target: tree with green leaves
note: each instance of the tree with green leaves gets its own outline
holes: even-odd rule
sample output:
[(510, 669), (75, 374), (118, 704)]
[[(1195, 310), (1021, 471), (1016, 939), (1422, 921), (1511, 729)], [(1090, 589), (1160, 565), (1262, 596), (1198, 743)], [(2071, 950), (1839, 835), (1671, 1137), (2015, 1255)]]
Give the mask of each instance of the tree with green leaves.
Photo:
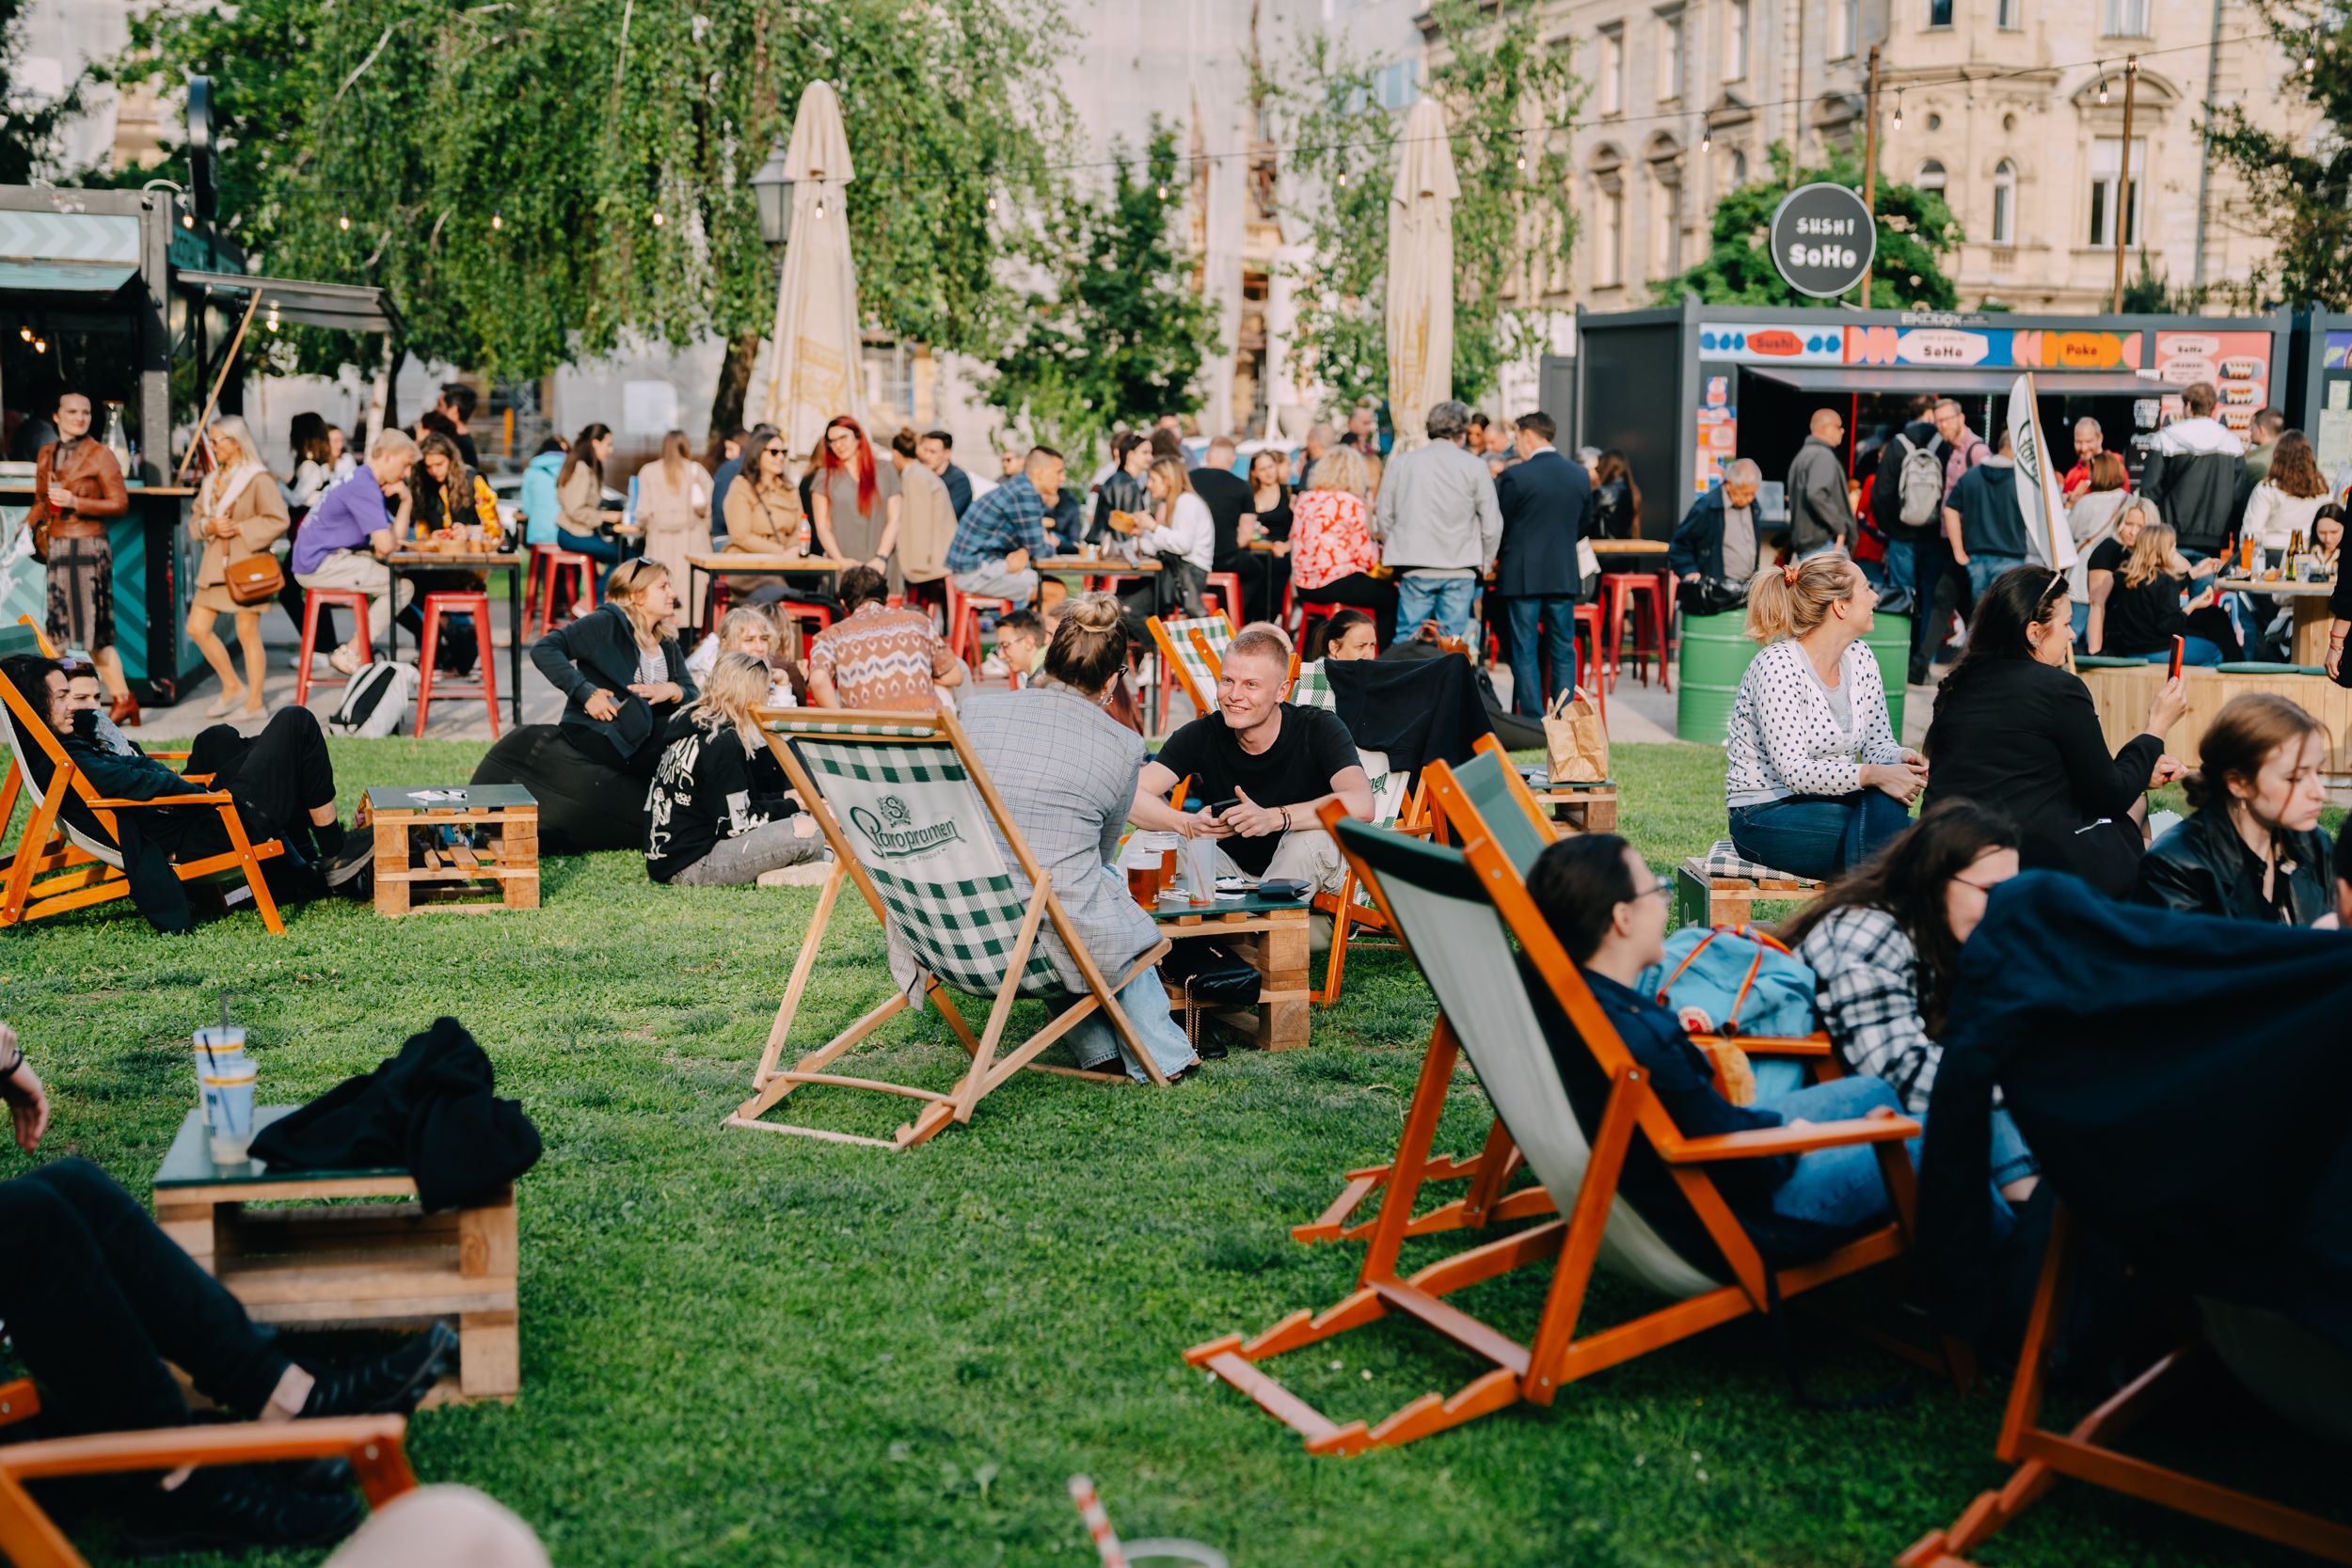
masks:
[[(1724, 194), (1713, 212), (1710, 252), (1692, 269), (1654, 285), (1653, 297), (1661, 304), (1675, 304), (1688, 292), (1707, 303), (1840, 308), (1845, 300), (1814, 298), (1790, 288), (1774, 266), (1769, 244), (1772, 215), (1792, 187), (1820, 182), (1862, 189), (1862, 166), (1847, 150), (1835, 151), (1825, 166), (1790, 171), (1794, 157), (1784, 142), (1770, 148), (1771, 174)], [(1933, 309), (1954, 309), (1959, 297), (1941, 262), (1963, 242), (1962, 229), (1940, 194), (1887, 180), (1882, 175), (1874, 190), (1879, 242), (1871, 272), (1874, 306)]]
[(1190, 264), (1175, 235), (1179, 206), (1169, 198), (1180, 186), (1173, 132), (1155, 125), (1139, 164), (1115, 152), (1104, 191), (1069, 190), (1032, 240), (1031, 259), (1051, 287), (1027, 293), (1019, 313), (1025, 327), (999, 356), (987, 381), (988, 401), (1041, 440), (1063, 451), (1075, 469), (1087, 467), (1114, 421), (1193, 412), (1203, 400), (1194, 383), (1216, 335), (1216, 308), (1193, 289)]
[[(1473, 403), (1494, 386), (1501, 365), (1524, 354), (1537, 339), (1528, 312), (1514, 304), (1544, 293), (1550, 273), (1565, 264), (1577, 233), (1565, 127), (1583, 95), (1567, 46), (1545, 41), (1542, 7), (1534, 0), (1436, 0), (1429, 12), (1438, 37), (1425, 90), (1445, 110), (1461, 196), (1453, 212), (1456, 279), (1453, 393)], [(1295, 372), (1325, 385), (1343, 404), (1385, 396), (1388, 379), (1385, 323), (1388, 217), (1403, 119), (1378, 103), (1375, 80), (1386, 62), (1355, 55), (1328, 31), (1307, 32), (1279, 75), (1260, 74), (1260, 87), (1291, 150), (1285, 169), (1283, 206), (1302, 228), (1311, 259), (1300, 271)]]
[(2352, 307), (2352, 277), (2343, 260), (2352, 248), (2352, 139), (2344, 133), (2352, 123), (2352, 23), (2340, 6), (2295, 0), (2255, 0), (2255, 9), (2291, 65), (2266, 94), (2265, 119), (2305, 128), (2314, 109), (2321, 122), (2317, 130), (2272, 130), (2256, 123), (2241, 103), (2219, 104), (2204, 131), (2214, 154), (2245, 183), (2232, 215), (2249, 230), (2271, 237), (2271, 254), (2233, 286), (2221, 286), (2241, 308), (2252, 310), (2282, 298), (2340, 310)]
[[(822, 76), (841, 94), (857, 177), (846, 195), (864, 315), (871, 327), (946, 350), (990, 355), (1009, 323), (992, 277), (1002, 246), (990, 196), (1015, 209), (1041, 189), (1068, 119), (1046, 46), (1059, 26), (1054, 0), (936, 0), (914, 17), (888, 0), (747, 0), (702, 8), (623, 0), (527, 0), (453, 8), (442, 1), (170, 0), (135, 23), (117, 80), (214, 77), (223, 225), (267, 267), (304, 277), (386, 286), (408, 334), (394, 349), (522, 377), (613, 349), (627, 335), (677, 346), (714, 333), (730, 345), (711, 412), (718, 427), (739, 423), (760, 338), (773, 319), (776, 263), (761, 238), (751, 178), (787, 129), (802, 86)], [(351, 339), (291, 333), (278, 351), (301, 369), (332, 370), (358, 352)], [(989, 92), (943, 92), (941, 83), (984, 81)]]
[[(14, 91), (4, 94), (9, 100), (0, 110), (0, 183), (21, 185), (36, 176), (51, 176), (57, 172), (57, 137), (64, 124), (81, 112), (80, 83), (73, 83), (62, 96), (37, 106)], [(28, 0), (0, 0), (0, 87), (14, 88), (20, 81), (19, 62), (24, 47), (24, 15)]]

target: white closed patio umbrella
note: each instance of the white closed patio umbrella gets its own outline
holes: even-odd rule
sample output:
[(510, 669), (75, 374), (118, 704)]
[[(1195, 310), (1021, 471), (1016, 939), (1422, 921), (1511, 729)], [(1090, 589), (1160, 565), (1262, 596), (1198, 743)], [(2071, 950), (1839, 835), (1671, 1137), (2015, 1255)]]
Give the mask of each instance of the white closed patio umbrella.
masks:
[(865, 418), (858, 305), (846, 210), (845, 188), (854, 176), (838, 98), (829, 84), (820, 80), (809, 83), (799, 101), (786, 156), (792, 190), (792, 221), (777, 301), (766, 389), (765, 419), (782, 432), (789, 453), (803, 460), (815, 451), (829, 420), (842, 414)]
[(1399, 451), (1425, 441), (1425, 415), (1431, 404), (1451, 397), (1454, 287), (1453, 205), (1460, 195), (1444, 114), (1434, 100), (1423, 98), (1413, 106), (1406, 122), (1390, 208), (1386, 320), (1391, 414)]

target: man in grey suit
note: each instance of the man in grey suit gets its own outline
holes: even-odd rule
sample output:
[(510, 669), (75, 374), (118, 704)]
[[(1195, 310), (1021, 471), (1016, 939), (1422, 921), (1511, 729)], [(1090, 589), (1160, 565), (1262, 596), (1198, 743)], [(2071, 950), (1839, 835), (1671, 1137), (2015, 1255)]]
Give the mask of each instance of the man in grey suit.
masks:
[(1589, 477), (1582, 466), (1566, 460), (1552, 444), (1558, 428), (1551, 417), (1539, 410), (1518, 419), (1515, 441), (1518, 458), (1495, 482), (1502, 526), (1494, 594), (1508, 616), (1514, 712), (1525, 717), (1540, 717), (1546, 706), (1539, 656), (1549, 654), (1555, 689), (1572, 689), (1577, 678), (1573, 616), (1581, 587), (1577, 545), (1594, 497)]

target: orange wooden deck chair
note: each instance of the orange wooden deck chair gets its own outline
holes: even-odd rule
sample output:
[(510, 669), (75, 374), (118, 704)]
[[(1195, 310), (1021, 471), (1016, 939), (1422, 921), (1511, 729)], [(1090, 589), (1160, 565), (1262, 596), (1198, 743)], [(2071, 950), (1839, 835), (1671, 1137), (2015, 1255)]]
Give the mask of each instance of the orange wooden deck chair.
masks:
[[(2062, 1478), (2080, 1481), (2339, 1563), (2352, 1563), (2352, 1524), (2306, 1513), (2127, 1454), (2111, 1444), (2212, 1356), (2211, 1332), (2237, 1321), (2240, 1339), (2257, 1336), (2274, 1343), (2240, 1370), (2263, 1373), (2271, 1386), (2259, 1386), (2254, 1377), (2240, 1376), (2256, 1398), (2280, 1406), (2320, 1412), (2341, 1434), (2346, 1425), (2347, 1380), (2352, 1380), (2352, 1357), (2273, 1315), (2204, 1304), (2206, 1334), (2168, 1353), (2064, 1433), (2038, 1424), (2048, 1374), (2047, 1360), (2065, 1313), (2073, 1274), (2075, 1223), (2061, 1205), (2056, 1214), (1995, 1451), (2001, 1463), (2018, 1465), (2006, 1485), (1980, 1495), (1950, 1528), (1928, 1534), (1895, 1560), (1899, 1568), (1969, 1568), (1969, 1555), (2046, 1496)], [(2275, 1341), (2283, 1336), (2307, 1338), (2329, 1358), (2330, 1371), (2317, 1378), (2287, 1371), (2285, 1387), (2276, 1374), (2296, 1357), (2277, 1358)]]
[[(404, 1450), (405, 1420), (395, 1415), (283, 1422), (178, 1427), (138, 1432), (44, 1439), (0, 1446), (0, 1558), (16, 1568), (87, 1568), (86, 1560), (30, 1495), (25, 1483), (57, 1478), (174, 1470), (183, 1465), (263, 1464), (326, 1458), (346, 1459), (371, 1506), (379, 1507), (418, 1485)], [(35, 1386), (29, 1380), (0, 1384), (0, 1428), (30, 1418), (40, 1408)]]
[[(0, 788), (0, 825), (10, 820), (21, 795), (30, 800), (31, 815), (0, 870), (0, 927), (27, 922), (128, 896), (116, 814), (166, 808), (217, 810), (230, 847), (217, 854), (174, 864), (183, 882), (241, 871), (269, 932), (283, 935), (283, 924), (262, 873), (261, 863), (285, 852), (280, 841), (250, 842), (227, 791), (213, 791), (145, 800), (100, 798), (87, 776), (73, 765), (56, 735), (10, 683), (0, 679), (0, 712), (12, 759)], [(40, 651), (46, 641), (35, 627), (0, 628), (0, 657)], [(87, 811), (101, 832), (86, 832), (61, 812), (69, 793)], [(38, 753), (49, 774), (47, 785), (39, 784), (24, 760)]]
[[(1321, 1312), (1296, 1311), (1253, 1339), (1232, 1334), (1184, 1353), (1298, 1432), (1311, 1453), (1347, 1454), (1413, 1441), (1524, 1400), (1548, 1405), (1565, 1384), (1721, 1323), (1902, 1255), (1915, 1212), (1914, 1178), (1902, 1141), (1918, 1133), (1917, 1122), (1895, 1116), (1697, 1138), (1680, 1133), (1528, 895), (1517, 870), (1471, 813), (1453, 817), (1462, 848), (1435, 846), (1351, 821), (1332, 803), (1322, 815), (1438, 995), (1440, 1011), (1354, 1292)], [(1468, 1055), (1513, 1148), (1560, 1217), (1464, 1249), (1405, 1276), (1396, 1273), (1400, 1244), (1416, 1230), (1414, 1212), (1457, 1056)], [(1874, 1145), (1899, 1218), (1814, 1261), (1772, 1270), (1749, 1238), (1708, 1174), (1715, 1163), (1849, 1145)], [(1258, 1364), (1394, 1315), (1432, 1330), (1490, 1366), (1452, 1396), (1430, 1392), (1375, 1424), (1331, 1419), (1277, 1383)], [(1612, 1085), (1604, 1114), (1589, 1136), (1577, 1118), (1514, 956), (1517, 942)], [(1660, 1155), (1719, 1256), (1692, 1259), (1677, 1252), (1617, 1192), (1618, 1176), (1637, 1137)], [(1523, 1345), (1445, 1300), (1452, 1291), (1549, 1259), (1557, 1259), (1533, 1342)], [(1589, 1282), (1601, 1262), (1668, 1298), (1671, 1303), (1614, 1327), (1579, 1334)], [(1492, 1211), (1534, 1212), (1513, 1195), (1493, 1198)], [(1429, 768), (1441, 801), (1451, 785), (1441, 762)]]
[[(895, 714), (818, 709), (770, 715), (767, 741), (834, 851), (834, 869), (823, 886), (755, 1075), (754, 1091), (724, 1124), (903, 1150), (969, 1119), (979, 1100), (1022, 1069), (1122, 1085), (1127, 1075), (1038, 1064), (1034, 1058), (1099, 1008), (1155, 1085), (1166, 1080), (1116, 1000), (1118, 991), (1168, 951), (1164, 939), (1114, 979), (1103, 975), (952, 714)], [(880, 921), (901, 939), (920, 971), (914, 985), (891, 993), (829, 1041), (804, 1053), (788, 1069), (778, 1067), (843, 883), (853, 882)], [(927, 996), (970, 1057), (955, 1087), (944, 1092), (826, 1070), (918, 996)], [(818, 1084), (922, 1101), (922, 1110), (887, 1140), (760, 1119), (791, 1093)], [(1017, 1046), (998, 1055), (1013, 1004), (1021, 996), (1073, 1002)], [(1036, 938), (1049, 920), (1088, 980), (1086, 991), (1072, 999)], [(951, 1001), (954, 990), (990, 999), (988, 1021), (977, 1036)], [(999, 830), (1032, 891), (1020, 894), (989, 830)]]
[(1232, 622), (1221, 612), (1193, 619), (1147, 618), (1147, 626), (1163, 663), (1162, 691), (1168, 690), (1171, 674), (1192, 705), (1197, 717), (1215, 711), (1216, 682), (1221, 660), (1236, 631)]

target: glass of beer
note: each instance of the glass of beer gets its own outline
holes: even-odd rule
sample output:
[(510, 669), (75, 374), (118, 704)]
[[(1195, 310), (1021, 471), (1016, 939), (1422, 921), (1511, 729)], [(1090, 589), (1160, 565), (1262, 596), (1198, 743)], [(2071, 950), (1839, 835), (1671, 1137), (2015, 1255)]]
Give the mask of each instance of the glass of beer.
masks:
[(1130, 865), (1127, 875), (1131, 895), (1147, 911), (1156, 908), (1163, 879), (1163, 862), (1155, 858)]

